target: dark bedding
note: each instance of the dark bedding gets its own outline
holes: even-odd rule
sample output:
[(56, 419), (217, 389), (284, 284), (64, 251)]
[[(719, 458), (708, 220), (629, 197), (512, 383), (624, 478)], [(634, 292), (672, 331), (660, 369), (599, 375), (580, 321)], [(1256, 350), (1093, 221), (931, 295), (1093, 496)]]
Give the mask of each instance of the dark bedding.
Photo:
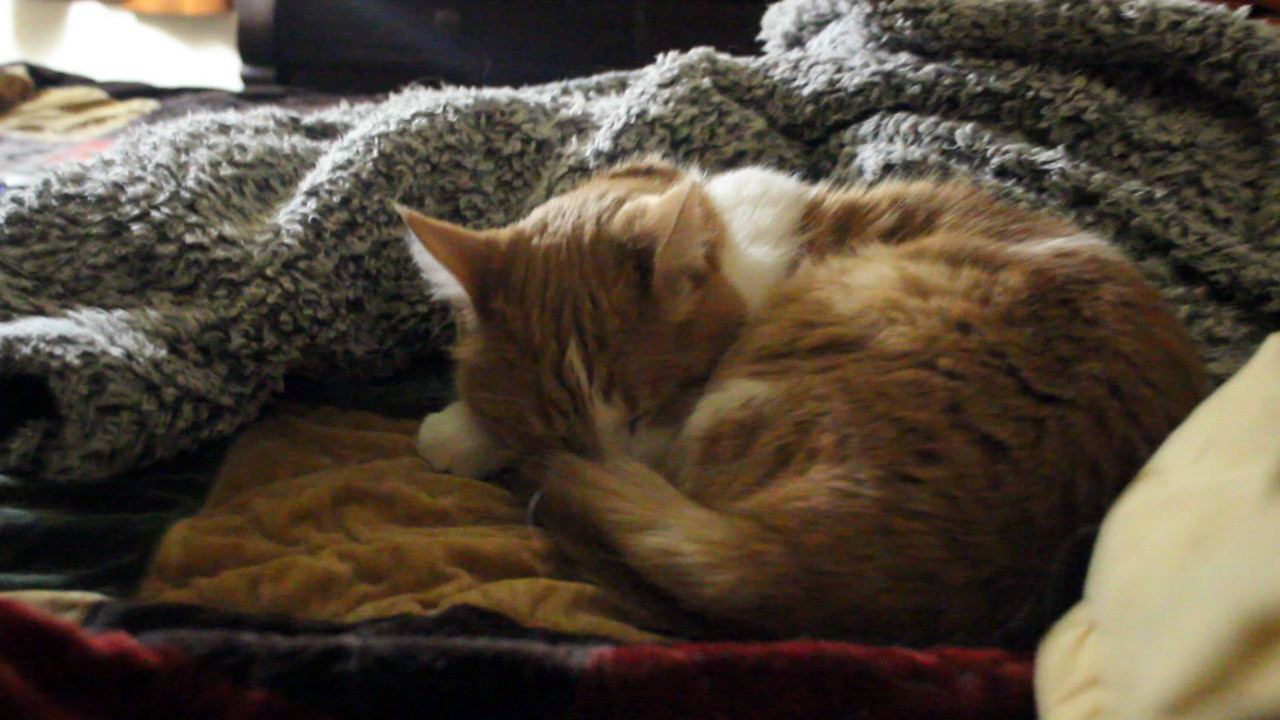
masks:
[(404, 617), (347, 625), (240, 616), (181, 606), (109, 604), (90, 612), (85, 625), (94, 630), (125, 630), (129, 635), (87, 633), (14, 603), (0, 601), (0, 715), (27, 720), (134, 720), (175, 717), (220, 720), (331, 718), (582, 719), (736, 718), (751, 720), (810, 718), (938, 718), (1012, 720), (1034, 717), (1028, 657), (998, 650), (947, 649), (928, 652), (810, 641), (764, 644), (615, 644), (603, 639), (530, 630), (493, 614), (460, 607), (432, 618)]

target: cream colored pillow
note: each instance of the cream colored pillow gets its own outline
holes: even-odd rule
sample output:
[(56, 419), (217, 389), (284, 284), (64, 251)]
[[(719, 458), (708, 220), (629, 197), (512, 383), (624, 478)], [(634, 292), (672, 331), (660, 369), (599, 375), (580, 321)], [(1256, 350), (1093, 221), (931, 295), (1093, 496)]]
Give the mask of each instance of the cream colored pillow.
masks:
[(1042, 642), (1037, 659), (1036, 694), (1043, 720), (1188, 718), (1224, 720), (1280, 716), (1280, 332), (1272, 335), (1243, 369), (1205, 401), (1165, 442), (1106, 516), (1092, 559), (1082, 601), (1058, 622)]

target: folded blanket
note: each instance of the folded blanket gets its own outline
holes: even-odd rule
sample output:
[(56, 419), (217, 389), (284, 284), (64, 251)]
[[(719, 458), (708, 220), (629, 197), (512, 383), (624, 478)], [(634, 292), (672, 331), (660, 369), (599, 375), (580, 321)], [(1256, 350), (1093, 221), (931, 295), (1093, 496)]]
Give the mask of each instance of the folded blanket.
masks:
[(411, 89), (386, 100), (309, 113), (273, 111), (196, 116), (136, 135), (99, 157), (0, 198), (0, 470), (62, 481), (95, 480), (234, 431), (258, 414), (288, 371), (361, 378), (387, 372), (442, 342), (445, 313), (430, 301), (407, 255), (392, 200), (477, 226), (503, 224), (602, 165), (654, 150), (715, 168), (756, 162), (833, 180), (874, 181), (897, 173), (965, 173), (1011, 197), (1060, 210), (1122, 244), (1167, 294), (1202, 343), (1212, 371), (1221, 379), (1237, 368), (1280, 318), (1280, 193), (1280, 37), (1274, 29), (1219, 6), (1185, 0), (783, 0), (764, 16), (762, 57), (729, 57), (706, 49), (663, 56), (647, 68), (520, 90)]
[(532, 627), (605, 636), (620, 640), (652, 640), (655, 636), (629, 625), (624, 610), (615, 606), (597, 587), (576, 580), (558, 559), (543, 531), (525, 524), (525, 510), (511, 494), (491, 483), (433, 473), (414, 451), (415, 422), (387, 419), (370, 413), (287, 406), (248, 429), (229, 450), (204, 507), (172, 527), (161, 540), (135, 597), (146, 601), (190, 603), (215, 608), (333, 621), (357, 621), (400, 614), (425, 614), (460, 605), (491, 609)]
[(1029, 658), (1001, 651), (946, 648), (924, 651), (807, 641), (755, 644), (613, 645), (593, 638), (525, 629), (495, 614), (459, 606), (435, 618), (410, 617), (343, 625), (210, 612), (189, 606), (104, 604), (86, 622), (101, 633), (87, 632), (16, 603), (0, 599), (0, 713), (9, 720), (141, 720), (181, 717), (212, 720), (305, 719), (490, 718), (624, 720), (731, 717), (743, 720), (796, 720), (847, 717), (887, 720), (949, 717), (976, 720), (1028, 720), (1034, 717)]

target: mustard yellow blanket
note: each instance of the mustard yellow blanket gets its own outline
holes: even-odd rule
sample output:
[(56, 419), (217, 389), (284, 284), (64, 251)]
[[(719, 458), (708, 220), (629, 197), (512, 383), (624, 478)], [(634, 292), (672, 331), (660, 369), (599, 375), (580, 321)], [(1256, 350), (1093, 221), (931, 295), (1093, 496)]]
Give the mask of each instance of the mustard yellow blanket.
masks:
[(654, 638), (621, 620), (621, 613), (595, 586), (575, 580), (557, 558), (544, 532), (525, 523), (524, 509), (512, 494), (493, 484), (432, 472), (416, 455), (412, 439), (417, 423), (360, 412), (286, 405), (245, 432), (228, 453), (203, 509), (173, 526), (161, 540), (138, 594), (139, 600), (187, 602), (246, 612), (278, 612), (304, 618), (349, 621), (406, 613), (429, 613), (462, 602), (498, 611), (526, 625), (633, 640)]

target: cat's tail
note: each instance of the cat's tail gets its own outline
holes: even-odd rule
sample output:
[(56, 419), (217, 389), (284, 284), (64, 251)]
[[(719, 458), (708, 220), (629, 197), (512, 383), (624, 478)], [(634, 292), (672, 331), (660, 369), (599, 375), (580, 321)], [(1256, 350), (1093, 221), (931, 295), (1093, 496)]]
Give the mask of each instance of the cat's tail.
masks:
[(790, 582), (799, 566), (783, 538), (754, 520), (714, 511), (685, 497), (663, 476), (642, 463), (628, 459), (597, 461), (562, 453), (538, 458), (525, 471), (543, 490), (538, 505), (538, 519), (556, 539), (571, 546), (571, 555), (581, 559), (584, 553), (601, 554), (588, 560), (619, 562), (675, 602), (682, 611), (758, 632), (780, 631), (787, 623), (785, 617), (801, 589)]

